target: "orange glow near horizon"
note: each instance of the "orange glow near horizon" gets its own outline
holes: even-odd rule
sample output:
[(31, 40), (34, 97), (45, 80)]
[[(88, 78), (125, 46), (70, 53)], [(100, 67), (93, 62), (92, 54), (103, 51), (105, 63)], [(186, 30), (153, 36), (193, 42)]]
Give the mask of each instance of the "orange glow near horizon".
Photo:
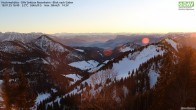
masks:
[(147, 38), (143, 38), (142, 41), (143, 44), (148, 44), (150, 41), (150, 39), (146, 37)]

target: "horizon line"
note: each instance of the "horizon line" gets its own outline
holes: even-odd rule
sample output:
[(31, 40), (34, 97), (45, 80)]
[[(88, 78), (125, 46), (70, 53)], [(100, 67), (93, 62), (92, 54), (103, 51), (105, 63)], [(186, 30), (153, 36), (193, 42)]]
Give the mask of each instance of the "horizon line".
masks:
[(38, 32), (21, 32), (11, 31), (1, 32), (0, 30), (0, 33), (18, 33), (25, 34), (36, 33), (47, 34), (51, 35), (60, 34), (162, 34), (177, 33), (196, 33), (196, 31), (194, 32), (179, 32), (181, 31), (173, 32), (62, 32), (52, 33)]

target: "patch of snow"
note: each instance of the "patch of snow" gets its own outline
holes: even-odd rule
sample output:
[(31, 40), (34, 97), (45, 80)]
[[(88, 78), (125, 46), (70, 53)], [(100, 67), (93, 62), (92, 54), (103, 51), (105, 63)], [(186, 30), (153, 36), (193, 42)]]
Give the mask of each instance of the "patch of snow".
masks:
[(53, 88), (50, 89), (55, 93), (57, 92), (57, 90)]
[(124, 47), (126, 48), (123, 48), (119, 51), (121, 52), (125, 52), (133, 50), (133, 49), (129, 47)]
[(80, 49), (74, 49), (81, 52), (84, 52), (84, 50)]
[(28, 63), (36, 62), (40, 62), (44, 64), (49, 64), (48, 61), (44, 60), (46, 59), (40, 58), (34, 58), (36, 59), (32, 59), (25, 61)]
[(125, 86), (123, 86), (124, 96), (125, 97), (128, 95), (129, 91), (127, 87)]
[(34, 58), (36, 59), (32, 59), (25, 61), (27, 62), (29, 62), (27, 63), (40, 59), (38, 58)]
[(168, 43), (177, 51), (178, 51), (177, 47), (177, 43), (170, 39), (165, 39), (167, 42)]
[(99, 54), (100, 55), (103, 57), (103, 54), (99, 51), (97, 51)]
[(75, 80), (77, 80), (81, 79), (81, 76), (80, 76), (76, 74), (69, 74), (64, 76), (71, 78)]
[(36, 102), (34, 103), (38, 104), (44, 100), (50, 97), (51, 95), (49, 93), (45, 93), (43, 94), (38, 94), (37, 99), (36, 97)]
[(76, 74), (70, 74), (66, 75), (62, 75), (64, 76), (72, 79), (74, 80), (69, 84), (73, 84), (79, 80), (81, 80), (82, 77), (80, 75)]
[(117, 90), (116, 87), (114, 91), (113, 89), (112, 95), (113, 93), (113, 97), (112, 97), (116, 102), (120, 103), (121, 100), (120, 97), (117, 96)]
[[(77, 89), (73, 89), (72, 91), (64, 95), (65, 96), (69, 95), (78, 94), (82, 92), (82, 90), (79, 91)], [(84, 91), (85, 91), (85, 87), (83, 90)]]
[(103, 62), (105, 64), (109, 62), (109, 60), (107, 60)]
[(42, 62), (45, 64), (49, 64), (49, 62), (48, 62), (44, 59), (42, 57)]
[(0, 86), (3, 82), (3, 80), (0, 80)]
[(83, 59), (83, 56), (75, 53), (74, 52), (70, 52), (66, 57), (66, 58), (71, 59), (74, 57), (79, 59)]
[(78, 68), (82, 70), (87, 70), (92, 69), (96, 67), (98, 66), (96, 65), (100, 64), (96, 61), (94, 60), (90, 60), (88, 61), (83, 61), (73, 62), (69, 64), (70, 66)]
[(157, 82), (157, 78), (159, 77), (159, 73), (158, 75), (155, 70), (150, 70), (149, 74), (148, 75), (150, 79), (150, 88), (154, 87), (154, 86)]

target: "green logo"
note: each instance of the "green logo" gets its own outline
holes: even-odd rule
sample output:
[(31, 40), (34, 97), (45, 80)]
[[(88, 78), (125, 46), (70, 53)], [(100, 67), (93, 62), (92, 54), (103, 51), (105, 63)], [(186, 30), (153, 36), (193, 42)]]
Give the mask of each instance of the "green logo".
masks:
[(184, 8), (189, 9), (194, 8), (194, 1), (179, 1), (178, 4), (179, 8)]

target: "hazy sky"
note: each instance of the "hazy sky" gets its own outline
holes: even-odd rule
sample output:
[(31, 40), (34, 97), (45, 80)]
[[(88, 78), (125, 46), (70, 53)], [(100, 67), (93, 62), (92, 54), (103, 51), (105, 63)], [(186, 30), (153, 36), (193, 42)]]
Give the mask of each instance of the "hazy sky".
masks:
[[(32, 32), (57, 33), (63, 32), (74, 33), (88, 33), (92, 32), (96, 33), (107, 32), (116, 33), (120, 32), (137, 33), (154, 33), (163, 32), (161, 33), (170, 32), (191, 32), (196, 31), (196, 9), (187, 11), (188, 10), (178, 10), (178, 0), (69, 0), (75, 2), (68, 7), (55, 8), (51, 7), (49, 8), (45, 7), (39, 8), (8, 8), (0, 7), (0, 32), (14, 31), (15, 32), (25, 32), (23, 33)], [(0, 0), (1, 1), (14, 1), (12, 0)], [(36, 0), (29, 0), (32, 1), (38, 1)], [(63, 1), (61, 0), (54, 0), (57, 1)], [(20, 1), (22, 0), (15, 0)], [(39, 1), (45, 1), (41, 0)]]

